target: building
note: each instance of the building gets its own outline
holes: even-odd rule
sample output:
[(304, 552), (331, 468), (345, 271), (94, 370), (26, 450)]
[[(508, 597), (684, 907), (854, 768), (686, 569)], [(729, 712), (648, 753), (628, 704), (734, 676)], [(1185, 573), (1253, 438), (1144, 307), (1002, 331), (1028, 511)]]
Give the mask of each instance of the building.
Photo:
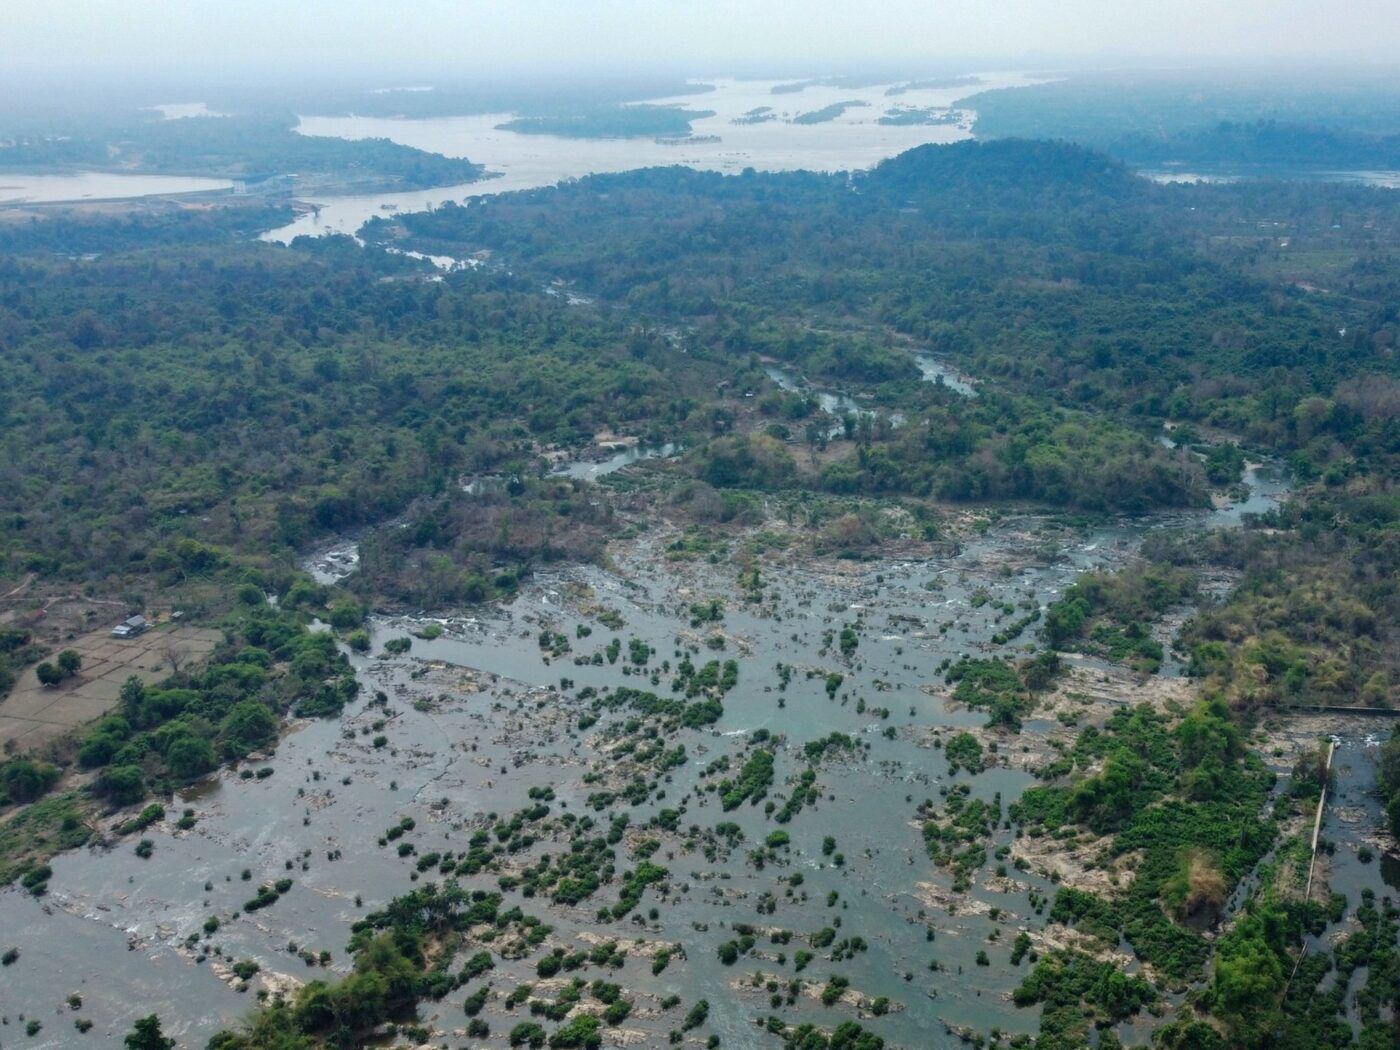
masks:
[(111, 636), (118, 638), (129, 638), (137, 636), (143, 633), (151, 626), (143, 615), (135, 615), (122, 622), (112, 629)]

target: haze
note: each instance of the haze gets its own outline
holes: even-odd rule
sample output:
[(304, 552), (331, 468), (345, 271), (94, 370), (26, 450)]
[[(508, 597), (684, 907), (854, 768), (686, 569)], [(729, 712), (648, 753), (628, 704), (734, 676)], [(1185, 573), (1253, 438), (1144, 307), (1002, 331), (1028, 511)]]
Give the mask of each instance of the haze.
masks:
[(806, 0), (672, 0), (516, 0), (492, 3), (424, 0), (408, 5), (373, 0), (312, 0), (290, 6), (281, 0), (242, 0), (236, 3), (152, 0), (136, 4), (100, 0), (9, 0), (0, 63), (12, 73), (75, 75), (245, 74), (253, 69), (289, 73), (500, 74), (545, 70), (605, 72), (665, 68), (717, 72), (869, 68), (953, 60), (1115, 61), (1130, 59), (1332, 63), (1390, 61), (1400, 43), (1400, 8), (1391, 0), (1230, 0), (1182, 0), (1167, 4), (1142, 0), (892, 0), (871, 4)]

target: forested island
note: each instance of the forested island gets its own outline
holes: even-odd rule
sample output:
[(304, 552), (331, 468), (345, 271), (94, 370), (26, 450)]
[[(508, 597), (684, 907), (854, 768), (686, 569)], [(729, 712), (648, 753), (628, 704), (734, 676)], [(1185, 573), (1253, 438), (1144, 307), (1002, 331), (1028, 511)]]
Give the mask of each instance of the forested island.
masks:
[(643, 136), (685, 136), (690, 134), (694, 120), (715, 116), (712, 111), (688, 109), (676, 106), (634, 104), (574, 113), (566, 113), (550, 116), (532, 116), (518, 117), (497, 126), (502, 129), (525, 134), (545, 134), (576, 138), (625, 138)]
[[(287, 209), (265, 201), (0, 222), (0, 728), (0, 937), (10, 1038), (244, 1048), (674, 1045), (843, 1050), (925, 1046), (1391, 1047), (1400, 1025), (1400, 738), (1387, 714), (1400, 706), (1400, 316), (1400, 194), (1309, 182), (1156, 185), (1108, 153), (1062, 141), (1011, 137), (913, 149), (863, 172), (717, 173), (658, 167), (377, 218), (353, 237), (258, 241)], [(142, 125), (126, 149), (162, 171), (291, 164), (265, 126), (246, 152), (212, 119)], [(376, 174), (431, 184), (477, 166), (386, 145), (300, 138), (297, 150), (345, 151)], [(697, 114), (668, 107), (622, 107), (516, 129), (555, 134), (671, 134)], [(53, 946), (69, 938), (102, 961), (117, 992), (66, 986)], [(79, 165), (97, 141), (45, 145)]]
[(811, 125), (827, 123), (840, 118), (848, 109), (866, 107), (868, 103), (858, 100), (849, 100), (831, 104), (816, 110), (800, 113), (792, 118), (793, 124)]
[(73, 135), (27, 134), (0, 141), (0, 170), (24, 171), (85, 170), (214, 176), (257, 182), (290, 177), (344, 192), (389, 187), (419, 188), (468, 182), (481, 177), (484, 168), (465, 159), (447, 157), (381, 139), (346, 140), (305, 136), (296, 132), (296, 116), (279, 114), (227, 115), (165, 120), (149, 112), (134, 114), (129, 120), (104, 123), (96, 127), (80, 126)]

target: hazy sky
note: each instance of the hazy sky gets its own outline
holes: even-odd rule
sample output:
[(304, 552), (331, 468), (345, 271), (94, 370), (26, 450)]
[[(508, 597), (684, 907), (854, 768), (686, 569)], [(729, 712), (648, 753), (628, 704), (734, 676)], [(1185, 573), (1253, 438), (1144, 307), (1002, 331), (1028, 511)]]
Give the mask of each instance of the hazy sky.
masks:
[(1129, 57), (1395, 61), (1400, 52), (1400, 0), (796, 0), (207, 0), (0, 0), (0, 68), (74, 74), (166, 71), (218, 73), (261, 67), (387, 71), (486, 76), (530, 69), (672, 69), (700, 73), (763, 67), (824, 69), (874, 63), (919, 65), (963, 58), (1020, 57), (1107, 60)]

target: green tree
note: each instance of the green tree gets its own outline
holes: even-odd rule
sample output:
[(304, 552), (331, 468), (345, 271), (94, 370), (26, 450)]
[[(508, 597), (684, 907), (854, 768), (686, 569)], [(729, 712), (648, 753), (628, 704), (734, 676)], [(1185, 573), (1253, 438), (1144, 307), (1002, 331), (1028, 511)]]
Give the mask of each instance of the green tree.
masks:
[(1280, 918), (1267, 909), (1247, 916), (1219, 942), (1216, 965), (1211, 989), (1217, 1015), (1228, 1025), (1237, 1046), (1260, 1046), (1266, 1043), (1277, 1019), (1278, 1001), (1287, 974), (1275, 942), (1281, 940)]
[(532, 1047), (540, 1047), (544, 1045), (547, 1033), (540, 1025), (534, 1022), (521, 1022), (514, 1026), (509, 1033), (508, 1039), (510, 1046), (515, 1047), (525, 1045)]
[(58, 667), (64, 678), (71, 677), (81, 668), (82, 662), (80, 654), (73, 649), (65, 649), (58, 654), (57, 661)]
[(45, 661), (36, 666), (36, 675), (40, 683), (45, 686), (54, 686), (63, 680), (64, 676), (61, 670), (52, 663)]
[(127, 1034), (124, 1039), (124, 1046), (129, 1050), (172, 1050), (176, 1045), (176, 1040), (165, 1036), (162, 1031), (161, 1022), (156, 1014), (152, 1014), (136, 1021), (131, 1033)]
[(53, 765), (26, 757), (17, 757), (0, 766), (0, 787), (11, 802), (21, 803), (35, 800), (45, 794), (59, 776), (59, 770)]
[(221, 730), (226, 743), (226, 751), (240, 755), (262, 748), (275, 739), (278, 728), (278, 719), (265, 705), (255, 700), (248, 699), (236, 703), (227, 713), (221, 725)]
[(94, 793), (109, 800), (115, 805), (129, 805), (139, 801), (145, 796), (146, 791), (141, 769), (131, 764), (106, 768), (93, 784)]
[(122, 684), (119, 695), (122, 713), (131, 723), (139, 723), (146, 695), (145, 685), (140, 678), (132, 674)]
[(1400, 793), (1400, 726), (1392, 732), (1391, 737), (1381, 746), (1379, 758), (1379, 780), (1383, 791), (1388, 794)]
[(209, 740), (191, 733), (184, 733), (177, 736), (166, 749), (165, 758), (167, 767), (172, 775), (179, 779), (188, 780), (208, 772), (217, 766), (217, 758)]
[(332, 626), (339, 630), (349, 630), (359, 626), (363, 622), (365, 614), (364, 607), (356, 602), (348, 600), (337, 601), (330, 609), (329, 619)]

